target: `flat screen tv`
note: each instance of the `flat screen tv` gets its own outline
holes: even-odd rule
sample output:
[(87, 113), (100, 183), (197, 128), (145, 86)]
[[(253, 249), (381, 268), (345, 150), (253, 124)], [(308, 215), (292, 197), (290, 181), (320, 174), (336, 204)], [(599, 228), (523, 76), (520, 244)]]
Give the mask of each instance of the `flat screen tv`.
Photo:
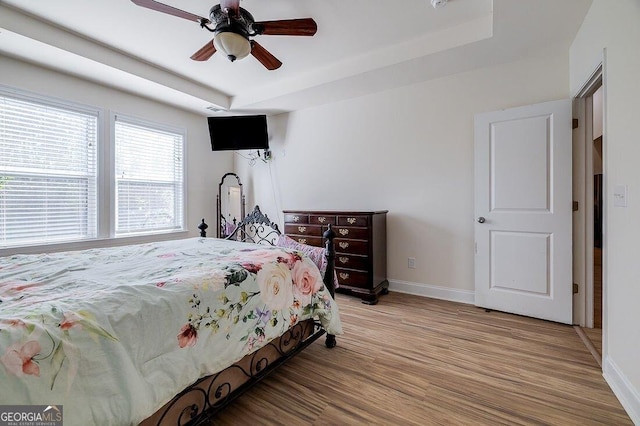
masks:
[(232, 150), (269, 149), (268, 143), (267, 124), (266, 115), (249, 115), (247, 116), (236, 116), (208, 117), (208, 124), (212, 149), (213, 151)]

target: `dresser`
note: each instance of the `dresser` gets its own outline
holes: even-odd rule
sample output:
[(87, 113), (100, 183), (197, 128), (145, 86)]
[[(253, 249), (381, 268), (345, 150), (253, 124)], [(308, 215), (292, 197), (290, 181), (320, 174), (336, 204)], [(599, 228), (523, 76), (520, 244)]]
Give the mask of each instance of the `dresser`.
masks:
[(330, 223), (337, 236), (334, 241), (336, 250), (335, 267), (340, 287), (336, 291), (355, 295), (362, 298), (363, 303), (374, 304), (378, 303), (378, 295), (388, 293), (386, 242), (386, 216), (388, 211), (318, 211), (284, 210), (284, 233), (293, 239), (301, 243), (314, 246), (324, 247), (322, 235)]

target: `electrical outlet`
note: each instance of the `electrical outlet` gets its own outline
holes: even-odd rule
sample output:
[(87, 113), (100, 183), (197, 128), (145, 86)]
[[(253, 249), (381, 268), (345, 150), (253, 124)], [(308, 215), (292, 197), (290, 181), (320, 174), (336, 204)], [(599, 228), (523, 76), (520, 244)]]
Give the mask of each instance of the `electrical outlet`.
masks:
[(408, 260), (408, 268), (411, 269), (415, 269), (416, 267), (416, 259), (412, 257), (409, 257)]

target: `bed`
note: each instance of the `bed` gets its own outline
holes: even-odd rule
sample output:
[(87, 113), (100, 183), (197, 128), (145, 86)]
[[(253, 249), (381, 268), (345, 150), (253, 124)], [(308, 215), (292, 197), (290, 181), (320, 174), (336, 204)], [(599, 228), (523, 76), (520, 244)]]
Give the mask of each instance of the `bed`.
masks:
[(320, 259), (301, 249), (256, 244), (245, 241), (265, 232), (272, 237), (260, 240), (276, 244), (283, 239), (277, 228), (257, 209), (241, 222), (229, 239), (199, 238), (40, 255), (17, 255), (0, 259), (0, 405), (29, 404), (59, 407), (64, 410), (64, 425), (110, 424), (198, 424), (206, 421), (220, 409), (283, 362), (326, 333), (326, 347), (335, 347), (335, 335), (342, 333), (338, 309), (333, 297), (333, 233), (328, 229), (326, 256)]

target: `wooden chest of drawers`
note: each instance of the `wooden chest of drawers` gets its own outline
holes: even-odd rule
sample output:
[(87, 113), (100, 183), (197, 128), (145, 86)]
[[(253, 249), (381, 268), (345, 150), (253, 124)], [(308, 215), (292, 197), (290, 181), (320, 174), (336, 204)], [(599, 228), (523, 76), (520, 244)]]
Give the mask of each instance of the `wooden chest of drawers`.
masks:
[(364, 303), (373, 304), (377, 303), (379, 295), (387, 293), (389, 285), (386, 274), (387, 259), (386, 252), (386, 217), (387, 211), (360, 212), (348, 211), (316, 211), (284, 210), (284, 233), (298, 242), (314, 246), (324, 246), (322, 235), (330, 223), (336, 233), (335, 244), (336, 255), (335, 262), (336, 271), (340, 286), (337, 291), (356, 295), (362, 298)]

